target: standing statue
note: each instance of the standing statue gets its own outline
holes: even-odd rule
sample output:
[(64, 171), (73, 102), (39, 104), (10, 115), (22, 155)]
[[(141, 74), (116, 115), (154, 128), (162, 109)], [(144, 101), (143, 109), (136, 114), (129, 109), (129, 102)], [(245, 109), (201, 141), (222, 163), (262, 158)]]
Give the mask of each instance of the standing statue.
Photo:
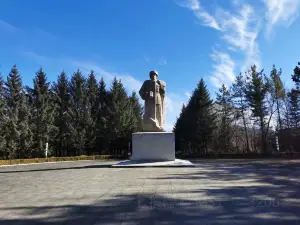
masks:
[(139, 92), (140, 96), (145, 102), (143, 120), (143, 131), (148, 132), (159, 132), (164, 131), (163, 126), (165, 122), (165, 94), (166, 84), (164, 81), (158, 80), (158, 73), (155, 71), (150, 71), (150, 80), (145, 80)]

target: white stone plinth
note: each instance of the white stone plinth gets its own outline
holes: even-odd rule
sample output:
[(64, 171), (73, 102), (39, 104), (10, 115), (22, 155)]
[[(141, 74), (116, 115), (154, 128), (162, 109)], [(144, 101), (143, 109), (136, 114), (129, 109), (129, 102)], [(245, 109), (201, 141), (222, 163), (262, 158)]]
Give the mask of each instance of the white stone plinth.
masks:
[(174, 133), (170, 132), (138, 132), (132, 134), (132, 160), (141, 160), (164, 161), (175, 161), (175, 137)]
[(135, 160), (128, 160), (120, 162), (116, 164), (112, 165), (112, 167), (153, 167), (194, 167), (195, 165), (189, 161), (187, 160), (176, 159), (172, 161), (153, 161)]

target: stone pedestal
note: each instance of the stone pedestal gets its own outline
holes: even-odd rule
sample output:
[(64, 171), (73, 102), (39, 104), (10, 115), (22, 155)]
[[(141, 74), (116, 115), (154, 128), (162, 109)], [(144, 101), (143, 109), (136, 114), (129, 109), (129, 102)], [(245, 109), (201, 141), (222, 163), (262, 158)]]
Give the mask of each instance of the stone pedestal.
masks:
[(175, 137), (174, 133), (170, 132), (139, 132), (132, 134), (132, 160), (144, 160), (149, 161), (147, 160), (156, 161), (170, 161), (175, 160)]
[(175, 159), (175, 134), (170, 132), (139, 132), (132, 134), (132, 156), (130, 160), (123, 161), (113, 165), (113, 167), (190, 167), (195, 166), (190, 161), (186, 160)]

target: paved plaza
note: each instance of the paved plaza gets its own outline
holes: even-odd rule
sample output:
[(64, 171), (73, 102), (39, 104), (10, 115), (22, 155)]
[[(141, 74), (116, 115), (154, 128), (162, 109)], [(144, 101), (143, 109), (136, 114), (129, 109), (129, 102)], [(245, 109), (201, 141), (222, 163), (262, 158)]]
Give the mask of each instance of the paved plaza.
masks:
[(216, 224), (232, 225), (237, 224), (285, 224), (300, 224), (300, 160), (210, 160), (193, 161), (196, 166), (192, 168), (111, 168), (110, 165), (116, 163), (115, 161), (88, 161), (0, 167), (0, 225), (33, 225), (37, 224), (46, 225), (98, 225), (170, 224), (201, 224), (205, 225)]

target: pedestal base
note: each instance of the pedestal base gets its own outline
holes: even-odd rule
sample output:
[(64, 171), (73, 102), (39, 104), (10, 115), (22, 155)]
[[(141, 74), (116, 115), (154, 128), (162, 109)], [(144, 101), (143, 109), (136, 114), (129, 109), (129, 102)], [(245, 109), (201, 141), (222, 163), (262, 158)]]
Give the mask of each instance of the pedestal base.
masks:
[(170, 132), (140, 132), (132, 134), (132, 160), (145, 160), (166, 161), (170, 161), (175, 160), (175, 134)]
[(115, 167), (187, 167), (194, 166), (190, 161), (186, 160), (175, 159), (175, 134), (170, 132), (139, 132), (132, 134), (132, 156), (130, 160), (123, 161), (112, 166)]
[(112, 165), (112, 167), (194, 167), (194, 164), (187, 160), (175, 159), (176, 160), (168, 161), (154, 161), (136, 160), (129, 160), (123, 161), (119, 163)]

